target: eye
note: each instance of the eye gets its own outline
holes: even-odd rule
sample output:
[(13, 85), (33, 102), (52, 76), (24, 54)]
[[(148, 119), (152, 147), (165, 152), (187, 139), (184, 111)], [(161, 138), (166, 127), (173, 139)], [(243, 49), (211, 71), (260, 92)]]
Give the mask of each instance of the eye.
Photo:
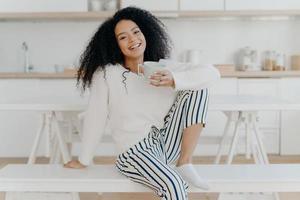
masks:
[(135, 29), (134, 34), (136, 34), (140, 33), (140, 30), (136, 30)]
[(126, 36), (123, 36), (119, 37), (119, 40), (123, 40), (126, 39)]

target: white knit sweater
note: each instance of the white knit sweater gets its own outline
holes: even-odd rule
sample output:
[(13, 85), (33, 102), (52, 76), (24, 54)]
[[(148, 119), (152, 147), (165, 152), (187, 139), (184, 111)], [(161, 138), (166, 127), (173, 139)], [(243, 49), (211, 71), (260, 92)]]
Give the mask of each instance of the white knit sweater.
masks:
[(111, 134), (117, 145), (119, 153), (123, 152), (146, 136), (149, 131), (151, 126), (154, 125), (161, 129), (163, 124), (163, 120), (174, 100), (178, 91), (187, 89), (196, 90), (207, 88), (214, 82), (219, 79), (220, 75), (218, 71), (213, 67), (208, 65), (202, 66), (193, 66), (189, 64), (176, 62), (169, 60), (159, 60), (163, 62), (171, 72), (174, 78), (175, 84), (175, 89), (168, 87), (156, 87), (149, 84), (149, 81), (134, 73), (127, 71), (122, 65), (111, 65), (107, 66), (105, 71), (98, 71), (94, 74), (90, 91), (90, 97), (88, 106), (85, 115), (82, 138), (82, 143), (81, 152), (79, 156), (79, 161), (85, 165), (89, 165), (93, 157), (99, 141), (106, 129), (109, 129)]

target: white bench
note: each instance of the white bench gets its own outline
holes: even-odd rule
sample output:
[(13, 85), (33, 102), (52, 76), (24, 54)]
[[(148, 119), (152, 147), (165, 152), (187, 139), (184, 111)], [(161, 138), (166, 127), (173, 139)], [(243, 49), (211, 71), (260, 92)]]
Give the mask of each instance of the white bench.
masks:
[[(0, 191), (5, 192), (102, 192), (150, 192), (148, 188), (133, 182), (118, 173), (113, 165), (96, 165), (80, 170), (63, 168), (61, 165), (41, 165), (37, 164), (33, 165), (15, 164), (6, 166), (0, 170)], [(197, 165), (197, 170), (202, 177), (208, 180), (210, 186), (210, 190), (206, 191), (191, 186), (188, 192), (300, 192), (300, 164), (272, 164), (268, 165)]]

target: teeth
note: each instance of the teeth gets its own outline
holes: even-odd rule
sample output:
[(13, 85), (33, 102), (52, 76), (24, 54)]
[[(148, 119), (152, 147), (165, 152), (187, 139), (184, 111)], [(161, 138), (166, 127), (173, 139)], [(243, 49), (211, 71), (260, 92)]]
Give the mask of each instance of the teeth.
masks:
[(130, 47), (130, 49), (132, 49), (136, 48), (140, 46), (140, 42), (139, 44), (137, 44), (133, 46)]

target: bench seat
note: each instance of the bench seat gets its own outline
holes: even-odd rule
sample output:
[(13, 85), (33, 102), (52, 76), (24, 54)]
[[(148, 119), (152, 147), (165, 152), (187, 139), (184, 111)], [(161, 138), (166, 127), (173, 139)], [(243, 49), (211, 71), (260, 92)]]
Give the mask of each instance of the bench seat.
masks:
[[(36, 164), (32, 165), (22, 164), (9, 164), (0, 170), (0, 191), (5, 192), (96, 192), (149, 192), (151, 190), (139, 184), (132, 182), (128, 179), (117, 172), (116, 168), (112, 165), (94, 165), (84, 169), (67, 169), (62, 167), (62, 165)], [(264, 165), (244, 164), (242, 165), (196, 165), (196, 169), (201, 176), (209, 182), (210, 190), (206, 191), (191, 186), (188, 192), (300, 192), (300, 164), (276, 164)]]

